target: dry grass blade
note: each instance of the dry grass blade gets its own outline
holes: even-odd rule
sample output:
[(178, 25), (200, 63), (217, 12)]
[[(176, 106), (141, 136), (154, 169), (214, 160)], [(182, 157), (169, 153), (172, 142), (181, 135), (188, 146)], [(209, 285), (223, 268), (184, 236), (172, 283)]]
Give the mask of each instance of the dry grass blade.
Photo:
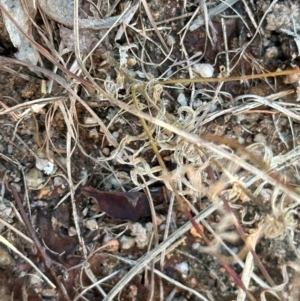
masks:
[(116, 140), (107, 129), (107, 128), (102, 121), (92, 109), (76, 94), (68, 83), (61, 77), (44, 68), (32, 65), (28, 63), (23, 62), (13, 59), (8, 58), (0, 57), (0, 62), (4, 64), (14, 64), (26, 66), (35, 70), (39, 71), (44, 74), (58, 83), (74, 96), (75, 99), (78, 100), (97, 121), (105, 133), (106, 133), (107, 137), (112, 144), (113, 145), (117, 146), (117, 144)]
[(236, 76), (220, 78), (204, 78), (182, 79), (175, 79), (165, 80), (158, 83), (156, 84), (164, 85), (177, 84), (198, 83), (206, 83), (223, 82), (240, 81), (244, 81), (252, 79), (259, 79), (271, 77), (276, 77), (280, 76), (289, 75), (300, 74), (300, 70), (283, 70), (285, 71), (280, 71), (265, 73), (249, 75), (240, 76)]
[[(157, 256), (164, 250), (171, 245), (186, 232), (193, 226), (188, 222), (177, 230), (158, 246), (142, 257), (138, 262), (114, 287), (109, 293), (103, 301), (112, 301), (118, 294), (127, 283), (138, 273)], [(198, 222), (210, 215), (216, 208), (213, 204), (194, 217), (194, 221)]]
[(41, 272), (39, 268), (29, 259), (25, 256), (8, 241), (1, 235), (0, 236), (0, 242), (6, 246), (8, 248), (19, 256), (24, 260), (29, 263), (32, 268), (46, 281), (51, 288), (56, 288), (56, 286), (47, 278), (43, 272)]
[[(233, 6), (235, 3), (239, 1), (240, 0), (228, 0), (226, 1), (221, 1), (221, 3), (210, 10), (208, 12), (208, 17), (210, 17), (210, 18), (217, 15), (221, 13), (229, 7)], [(193, 22), (189, 29), (192, 31), (195, 30), (204, 24), (205, 21), (203, 17), (201, 16)]]
[(164, 48), (167, 53), (169, 52), (169, 49), (160, 33), (156, 25), (152, 15), (149, 8), (148, 3), (147, 4), (146, 0), (141, 0), (142, 3), (145, 9), (147, 15), (154, 29), (162, 44)]
[[(182, 289), (187, 291), (197, 297), (201, 300), (203, 300), (207, 301), (208, 299), (203, 296), (198, 292), (195, 290), (188, 287), (166, 275), (160, 271), (156, 269), (154, 269), (154, 273), (158, 276), (165, 280), (171, 284)], [(129, 264), (133, 266), (137, 264), (137, 262), (133, 260), (130, 260), (130, 259), (117, 256), (114, 257), (116, 257), (122, 261)], [(148, 266), (146, 266), (146, 269), (148, 270), (151, 268)]]
[[(283, 301), (297, 278), (300, 254), (298, 249), (297, 218), (300, 205), (299, 188), (300, 172), (298, 138), (300, 131), (299, 104), (294, 101), (295, 93), (300, 100), (300, 72), (295, 55), (297, 48), (284, 49), (284, 45), (292, 45), (297, 36), (272, 24), (288, 5), (274, 0), (267, 6), (260, 1), (255, 8), (252, 2), (229, 0), (213, 2), (184, 1), (182, 8), (176, 0), (170, 0), (164, 7), (161, 0), (125, 2), (110, 0), (100, 5), (99, 1), (60, 0), (47, 8), (52, 1), (38, 0), (42, 19), (33, 20), (37, 32), (34, 37), (23, 32), (28, 41), (42, 54), (40, 67), (10, 58), (11, 53), (0, 56), (4, 82), (1, 96), (0, 125), (0, 174), (3, 178), (0, 203), (0, 223), (19, 234), (11, 224), (18, 214), (4, 185), (13, 185), (13, 194), (31, 235), (59, 290), (52, 294), (54, 300), (61, 291), (65, 300), (72, 296), (84, 300), (100, 297), (105, 301), (132, 296), (136, 299), (146, 298), (156, 301), (195, 298), (202, 300), (216, 300), (225, 297), (242, 301), (266, 300), (267, 293)], [(144, 194), (147, 214), (134, 214), (134, 224), (124, 224), (124, 212), (141, 211), (139, 206), (130, 203), (135, 199), (125, 198), (130, 207), (124, 206), (124, 194)], [(67, 255), (59, 257), (62, 269), (67, 277), (63, 286), (55, 275), (51, 258), (63, 252)], [(109, 196), (110, 211), (105, 211), (97, 198), (86, 192), (90, 189)], [(52, 174), (44, 173), (37, 161), (54, 161)], [(48, 90), (39, 86), (46, 81), (26, 74), (27, 69), (48, 78)], [(293, 10), (297, 5), (292, 0), (286, 24), (295, 26)], [(0, 4), (1, 11), (22, 32), (17, 20)], [(33, 93), (24, 87), (27, 82), (34, 83), (37, 92)], [(25, 194), (26, 205), (21, 204), (16, 189)], [(290, 62), (292, 70), (278, 70)], [(36, 217), (39, 235), (32, 229)], [(254, 263), (259, 269), (260, 275), (253, 273)], [(2, 232), (0, 238), (9, 240), (7, 233)], [(37, 237), (47, 246), (46, 254)], [(118, 205), (121, 215), (113, 215)], [(12, 96), (6, 91), (14, 87)], [(204, 67), (209, 74), (199, 72)], [(30, 178), (33, 170), (38, 176)], [(286, 262), (295, 257), (294, 264)], [(31, 187), (32, 182), (43, 184)], [(21, 253), (27, 252), (26, 245)]]
[(30, 243), (33, 244), (34, 242), (33, 240), (29, 238), (17, 229), (2, 219), (0, 217), (0, 223), (1, 223), (11, 230), (13, 231), (21, 237)]

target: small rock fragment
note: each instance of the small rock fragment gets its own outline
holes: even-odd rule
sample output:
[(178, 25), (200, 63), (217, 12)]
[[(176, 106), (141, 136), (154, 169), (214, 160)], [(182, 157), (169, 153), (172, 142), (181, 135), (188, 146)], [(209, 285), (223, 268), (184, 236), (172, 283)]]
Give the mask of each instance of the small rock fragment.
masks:
[(127, 250), (134, 246), (135, 242), (135, 239), (133, 238), (131, 238), (127, 236), (123, 235), (120, 239), (120, 245), (121, 249), (126, 250)]
[(192, 67), (192, 69), (194, 72), (202, 77), (206, 78), (214, 76), (213, 75), (214, 69), (212, 65), (208, 64), (203, 64), (197, 63), (199, 64), (194, 64)]
[(189, 270), (189, 266), (187, 262), (183, 262), (176, 264), (175, 267), (182, 275), (184, 277), (186, 277), (188, 274)]
[(182, 106), (187, 106), (187, 100), (184, 93), (180, 93), (177, 98), (177, 102)]
[(266, 143), (266, 139), (265, 135), (264, 135), (261, 133), (257, 133), (254, 138), (253, 140), (255, 141), (253, 142), (257, 142)]
[(264, 56), (264, 61), (266, 64), (269, 63), (269, 62), (277, 57), (279, 53), (278, 48), (274, 46), (267, 48)]
[(73, 236), (77, 235), (77, 229), (76, 231), (75, 227), (70, 227), (68, 230), (68, 234), (69, 236)]
[(138, 248), (143, 248), (147, 246), (150, 240), (151, 234), (153, 230), (153, 226), (152, 223), (147, 223), (145, 228), (139, 223), (129, 224), (129, 228), (131, 231), (131, 235), (135, 236), (135, 240)]
[(108, 147), (104, 147), (102, 150), (102, 152), (105, 156), (109, 156), (110, 154), (110, 149)]
[(33, 189), (38, 189), (42, 183), (43, 184), (45, 181), (45, 180), (41, 171), (34, 167), (35, 168), (30, 169), (26, 175), (25, 174), (26, 181), (26, 185), (27, 183), (28, 188)]
[(166, 43), (167, 41), (167, 45), (171, 47), (171, 46), (175, 44), (175, 42), (176, 42), (174, 37), (170, 35), (168, 35), (167, 38)]
[(85, 224), (86, 228), (88, 228), (90, 230), (94, 230), (98, 229), (98, 224), (96, 220), (94, 219), (89, 219), (91, 220), (87, 220)]
[(111, 239), (111, 240), (105, 243), (104, 245), (106, 246), (106, 250), (110, 252), (115, 252), (119, 250), (120, 243), (119, 242), (117, 239)]

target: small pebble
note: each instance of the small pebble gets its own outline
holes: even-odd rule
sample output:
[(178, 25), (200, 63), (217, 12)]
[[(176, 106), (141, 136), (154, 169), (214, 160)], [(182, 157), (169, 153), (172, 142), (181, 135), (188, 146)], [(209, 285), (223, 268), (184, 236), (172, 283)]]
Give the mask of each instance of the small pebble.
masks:
[(110, 154), (110, 149), (108, 147), (104, 147), (102, 150), (102, 152), (105, 156), (109, 156)]
[(40, 200), (37, 201), (32, 204), (35, 205), (31, 207), (40, 207), (40, 208), (44, 207), (44, 202)]
[(119, 250), (119, 246), (120, 244), (118, 240), (116, 239), (111, 239), (111, 240), (105, 243), (104, 245), (106, 246), (106, 250), (108, 250), (110, 252), (115, 252)]
[(165, 224), (161, 224), (159, 227), (160, 232), (161, 231), (165, 230), (166, 226)]
[(237, 254), (239, 250), (238, 247), (232, 247), (231, 250), (234, 254)]
[(111, 134), (117, 139), (119, 136), (119, 131), (116, 131)]
[(205, 78), (212, 77), (214, 72), (214, 67), (212, 65), (208, 64), (201, 64), (197, 63), (199, 64), (195, 64), (192, 66), (192, 70), (197, 74), (200, 75), (200, 76)]
[(13, 152), (13, 148), (11, 144), (10, 143), (7, 147), (7, 150), (9, 154), (12, 154)]
[(97, 119), (96, 121), (95, 117), (91, 116), (84, 116), (84, 120), (83, 121), (85, 125), (92, 125), (97, 123)]
[(176, 264), (175, 267), (183, 276), (187, 276), (189, 271), (189, 266), (187, 262), (183, 262)]
[(184, 94), (185, 93), (180, 93), (177, 98), (177, 102), (182, 106), (187, 106), (187, 100)]
[(91, 220), (87, 220), (85, 224), (86, 228), (88, 228), (90, 230), (94, 230), (98, 229), (98, 225), (95, 219), (89, 219)]
[(95, 139), (99, 138), (99, 134), (96, 128), (93, 128), (93, 129), (89, 131), (89, 137), (93, 139)]
[(121, 249), (126, 250), (127, 250), (134, 246), (135, 242), (135, 239), (133, 238), (128, 237), (124, 235), (120, 238), (120, 245)]
[(196, 109), (203, 105), (203, 103), (201, 99), (197, 98), (193, 101), (193, 108)]
[(193, 250), (197, 250), (200, 246), (200, 243), (197, 242), (192, 244), (192, 248)]
[(263, 201), (265, 202), (270, 200), (271, 196), (269, 192), (267, 190), (263, 189), (260, 191), (260, 195), (263, 197)]
[(259, 142), (266, 143), (266, 137), (261, 133), (259, 133), (255, 135), (253, 140), (255, 141), (253, 142)]
[(174, 42), (176, 42), (174, 37), (170, 35), (167, 36), (167, 41), (166, 41), (168, 46), (170, 46), (170, 47), (176, 43)]
[(54, 177), (53, 182), (54, 187), (58, 187), (62, 185), (63, 184), (63, 180), (62, 177)]
[(68, 230), (68, 234), (69, 236), (73, 236), (77, 235), (77, 231), (76, 231), (75, 227), (70, 227)]
[(216, 111), (218, 107), (216, 104), (212, 104), (210, 107), (209, 111), (210, 113)]
[(31, 168), (25, 176), (26, 181), (28, 188), (33, 189), (37, 189), (41, 184), (45, 182), (45, 180), (41, 171), (36, 168)]

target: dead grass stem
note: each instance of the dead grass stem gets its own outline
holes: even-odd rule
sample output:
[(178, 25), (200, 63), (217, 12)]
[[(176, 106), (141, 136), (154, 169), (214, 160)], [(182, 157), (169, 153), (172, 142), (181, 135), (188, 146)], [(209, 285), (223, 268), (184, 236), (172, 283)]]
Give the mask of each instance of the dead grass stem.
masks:
[[(169, 28), (157, 26), (148, 3), (144, 0), (140, 1), (152, 26), (151, 32), (156, 34), (160, 44), (150, 37), (148, 29), (127, 25), (133, 31), (143, 38), (135, 37), (136, 43), (127, 47), (119, 46), (119, 54), (126, 56), (129, 50), (141, 65), (146, 81), (133, 79), (127, 74), (126, 65), (116, 66), (118, 74), (118, 84), (108, 78), (102, 81), (93, 76), (94, 65), (93, 56), (97, 48), (108, 35), (114, 26), (110, 28), (87, 54), (81, 53), (78, 16), (78, 0), (74, 0), (74, 14), (75, 60), (68, 70), (73, 53), (63, 49), (55, 50), (53, 38), (53, 27), (46, 21), (46, 31), (40, 33), (51, 54), (29, 35), (23, 32), (32, 45), (54, 65), (54, 72), (13, 59), (0, 57), (0, 62), (5, 70), (23, 79), (31, 78), (18, 73), (4, 65), (17, 65), (29, 68), (45, 75), (65, 89), (70, 95), (37, 99), (10, 107), (1, 102), (3, 109), (0, 116), (12, 115), (16, 123), (14, 135), (34, 157), (38, 157), (16, 134), (19, 125), (32, 114), (36, 114), (45, 106), (51, 104), (47, 114), (45, 126), (47, 135), (45, 142), (48, 160), (54, 152), (59, 153), (51, 136), (52, 123), (58, 110), (62, 115), (66, 130), (66, 166), (62, 166), (69, 189), (56, 208), (69, 197), (71, 201), (73, 220), (80, 245), (80, 250), (85, 263), (90, 254), (83, 238), (75, 196), (75, 192), (82, 182), (76, 183), (72, 170), (75, 152), (78, 148), (84, 156), (99, 164), (105, 163), (105, 169), (112, 174), (103, 176), (103, 181), (113, 176), (119, 184), (120, 189), (125, 190), (111, 161), (133, 168), (128, 177), (133, 184), (146, 192), (151, 202), (152, 221), (154, 226), (154, 244), (150, 243), (148, 252), (137, 261), (117, 257), (132, 267), (107, 294), (100, 285), (119, 274), (122, 270), (118, 270), (99, 280), (88, 266), (83, 266), (81, 273), (87, 275), (92, 284), (78, 293), (74, 300), (85, 299), (84, 294), (95, 286), (105, 301), (112, 301), (132, 279), (144, 269), (151, 272), (149, 301), (154, 296), (154, 274), (167, 281), (176, 287), (168, 296), (171, 300), (179, 288), (185, 290), (202, 300), (208, 300), (202, 294), (155, 269), (155, 262), (159, 260), (162, 269), (168, 248), (177, 247), (180, 240), (193, 225), (200, 233), (207, 245), (203, 250), (214, 254), (239, 287), (237, 300), (255, 299), (248, 291), (251, 278), (264, 289), (260, 298), (265, 301), (265, 293), (270, 292), (285, 301), (282, 292), (288, 282), (287, 265), (299, 272), (299, 267), (294, 263), (285, 264), (282, 271), (284, 280), (282, 285), (276, 285), (254, 249), (262, 239), (282, 239), (286, 237), (292, 245), (297, 227), (295, 217), (300, 202), (299, 191), (278, 174), (285, 168), (294, 166), (300, 154), (293, 122), (299, 122), (299, 105), (280, 101), (284, 97), (295, 92), (291, 89), (265, 96), (246, 94), (233, 98), (229, 93), (220, 91), (226, 82), (237, 81), (249, 86), (249, 80), (259, 79), (264, 81), (273, 92), (277, 90), (277, 76), (300, 74), (299, 70), (290, 70), (267, 72), (261, 64), (246, 53), (246, 49), (252, 44), (256, 36), (265, 34), (262, 25), (267, 14), (278, 1), (273, 1), (258, 25), (249, 6), (243, 1), (248, 15), (255, 30), (249, 42), (241, 48), (235, 49), (233, 59), (228, 46), (225, 21), (221, 19), (224, 38), (224, 50), (218, 54), (225, 55), (225, 69), (221, 69), (219, 78), (195, 78), (192, 67), (205, 53), (198, 53), (190, 57), (183, 43), (189, 30), (196, 29), (199, 24), (205, 26), (207, 41), (214, 45), (216, 41), (216, 34), (210, 17), (219, 14), (238, 1), (232, 0), (224, 1), (209, 11), (206, 1), (201, 0), (194, 14), (186, 14), (180, 18), (191, 17), (186, 26), (182, 29), (180, 37), (182, 60), (178, 61), (170, 58), (175, 46), (166, 44), (164, 35)], [(238, 116), (262, 113), (271, 115), (276, 134), (289, 152), (274, 156), (270, 147), (258, 142), (247, 147), (228, 138), (201, 134), (202, 127), (222, 116)], [(80, 127), (77, 108), (78, 103), (92, 116), (105, 137), (99, 143), (103, 147), (106, 138), (112, 150), (108, 157), (92, 158), (80, 143)], [(148, 186), (161, 181), (171, 192), (163, 241), (159, 242), (155, 211)], [(208, 103), (197, 110), (189, 106), (181, 106), (174, 116), (165, 111), (162, 93), (169, 88), (180, 91), (190, 90), (192, 102), (201, 92)], [(78, 94), (81, 87), (90, 95), (100, 95), (118, 111), (107, 125)], [(246, 226), (244, 207), (233, 203), (242, 195), (246, 196), (262, 210), (261, 223), (254, 233), (247, 237), (242, 226)], [(137, 116), (144, 131), (135, 137), (126, 136), (121, 140), (116, 139), (111, 132), (115, 124), (125, 113)], [(232, 253), (229, 260), (218, 253), (221, 247), (231, 251), (224, 241), (230, 235), (228, 228), (233, 224), (244, 243), (246, 260)], [(172, 214), (176, 202), (181, 205), (175, 209), (186, 213), (190, 220), (169, 236)], [(242, 76), (228, 76), (241, 61), (250, 63), (256, 74), (245, 75), (242, 69)], [(51, 287), (56, 287), (45, 275), (2, 236), (0, 241), (28, 262)], [(292, 133), (293, 149), (289, 151), (289, 145), (279, 125), (282, 118), (287, 118)], [(271, 211), (265, 210), (264, 204), (259, 205), (258, 197), (266, 186), (271, 187), (270, 201)], [(159, 49), (165, 58), (159, 63), (153, 62), (146, 46), (149, 41)], [(159, 78), (155, 78), (147, 71), (148, 67), (160, 68), (168, 59), (174, 63)], [(178, 72), (185, 70), (190, 78), (179, 79), (168, 78), (169, 70), (178, 65), (183, 66)], [(217, 229), (212, 228), (206, 218), (217, 210), (223, 215)], [(169, 171), (162, 156), (162, 152), (169, 152), (176, 167), (173, 171)], [(205, 197), (211, 203), (199, 213), (194, 205), (200, 199)], [(156, 166), (144, 159), (143, 154), (149, 150), (153, 151), (158, 162)], [(230, 266), (234, 260), (243, 268), (241, 280)], [(212, 108), (223, 103), (225, 99), (230, 101), (231, 107), (212, 112)], [(268, 284), (252, 272), (254, 264), (258, 265)], [(198, 225), (200, 220), (213, 237), (212, 241), (208, 239)], [(23, 30), (0, 3), (2, 12), (22, 31)], [(233, 211), (233, 206), (242, 210), (244, 215), (239, 220)], [(140, 142), (140, 150), (131, 148), (131, 142)], [(122, 88), (127, 93), (121, 101), (118, 95)], [(202, 11), (202, 18), (194, 22), (197, 12)], [(0, 218), (1, 222), (20, 235), (16, 230)], [(125, 23), (121, 30), (128, 38)], [(138, 45), (141, 49), (140, 56), (135, 52)], [(275, 78), (274, 85), (266, 79)], [(120, 16), (127, 14), (129, 5)], [(59, 68), (63, 76), (55, 74)], [(47, 268), (52, 265), (45, 258)], [(255, 155), (260, 149), (261, 157)], [(164, 298), (162, 288), (159, 296)], [(173, 21), (178, 18), (173, 18), (163, 22)], [(50, 82), (48, 92), (53, 89)], [(209, 83), (218, 85), (208, 87)], [(196, 213), (193, 218), (190, 211)], [(230, 214), (230, 223), (226, 218)], [(115, 85), (115, 90), (109, 89)]]

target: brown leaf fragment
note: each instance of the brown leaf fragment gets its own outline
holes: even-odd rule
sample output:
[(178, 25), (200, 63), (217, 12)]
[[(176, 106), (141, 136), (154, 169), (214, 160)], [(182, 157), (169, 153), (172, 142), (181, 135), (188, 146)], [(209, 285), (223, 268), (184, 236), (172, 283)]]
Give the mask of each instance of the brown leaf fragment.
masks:
[(150, 205), (147, 197), (144, 193), (136, 192), (107, 192), (99, 191), (90, 186), (88, 186), (83, 188), (82, 192), (85, 196), (93, 198), (99, 205), (99, 209), (115, 219), (128, 221), (135, 222), (144, 217), (151, 215)]
[(62, 254), (60, 253), (71, 254), (75, 250), (78, 244), (78, 240), (77, 237), (70, 237), (62, 233), (61, 228), (57, 222), (54, 226), (52, 213), (48, 208), (43, 210), (38, 210), (37, 219), (37, 223), (41, 239), (43, 240), (45, 244), (52, 252)]

